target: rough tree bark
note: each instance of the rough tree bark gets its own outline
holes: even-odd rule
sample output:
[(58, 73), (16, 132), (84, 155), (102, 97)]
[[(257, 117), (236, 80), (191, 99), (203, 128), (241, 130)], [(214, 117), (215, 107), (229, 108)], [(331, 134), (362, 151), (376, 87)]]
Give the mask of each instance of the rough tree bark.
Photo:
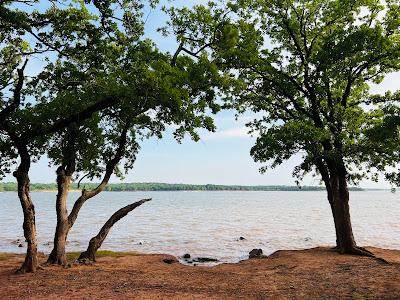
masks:
[(35, 223), (35, 209), (30, 196), (30, 181), (29, 177), (30, 163), (30, 156), (26, 145), (19, 143), (17, 147), (21, 160), (17, 170), (13, 174), (17, 180), (18, 186), (18, 194), (22, 208), (24, 217), (23, 226), (24, 236), (27, 242), (27, 253), (23, 264), (17, 272), (22, 273), (35, 272), (39, 266), (37, 256), (36, 224)]
[(35, 272), (39, 266), (38, 264), (37, 253), (36, 227), (35, 222), (35, 210), (30, 195), (30, 183), (29, 174), (31, 159), (28, 148), (28, 139), (23, 138), (17, 134), (10, 124), (9, 119), (12, 119), (12, 114), (17, 110), (21, 103), (21, 96), (24, 83), (24, 71), (28, 61), (26, 59), (21, 68), (17, 69), (17, 73), (18, 77), (16, 83), (13, 93), (13, 101), (0, 112), (0, 129), (8, 134), (17, 150), (20, 157), (20, 163), (17, 169), (13, 174), (17, 181), (18, 187), (18, 195), (22, 207), (24, 219), (23, 226), (24, 236), (27, 242), (27, 253), (23, 264), (18, 271), (20, 273)]
[[(54, 238), (54, 246), (48, 258), (48, 263), (64, 265), (67, 263), (66, 258), (66, 242), (69, 232), (73, 226), (78, 216), (80, 210), (86, 201), (94, 197), (105, 189), (113, 173), (116, 166), (123, 156), (127, 140), (127, 134), (130, 127), (130, 122), (124, 128), (121, 134), (118, 147), (114, 157), (107, 163), (104, 176), (100, 184), (93, 190), (87, 190), (83, 189), (81, 195), (75, 202), (69, 216), (67, 210), (67, 197), (72, 175), (75, 170), (75, 157), (71, 156), (67, 159), (68, 163), (67, 167), (60, 167), (57, 172), (58, 193), (57, 198), (57, 225)], [(71, 149), (64, 155), (68, 156), (71, 151)], [(68, 148), (74, 147), (71, 144)]]
[(47, 263), (53, 264), (64, 265), (64, 267), (67, 263), (66, 252), (66, 242), (67, 234), (69, 230), (68, 218), (67, 205), (67, 198), (71, 181), (71, 177), (74, 172), (68, 168), (62, 166), (57, 169), (57, 180), (58, 192), (56, 202), (57, 222), (55, 235), (54, 240), (54, 247), (48, 258)]
[(337, 247), (338, 251), (342, 253), (347, 253), (356, 247), (356, 245), (353, 234), (350, 216), (349, 199), (349, 193), (347, 185), (346, 178), (341, 177), (337, 176), (332, 176), (330, 180), (331, 184), (330, 194), (328, 197), (330, 200), (330, 204), (335, 226)]
[(128, 214), (130, 212), (144, 203), (149, 201), (152, 199), (144, 199), (139, 201), (121, 208), (110, 217), (100, 230), (98, 234), (90, 240), (87, 250), (81, 253), (78, 260), (83, 260), (87, 259), (91, 261), (96, 261), (95, 256), (97, 251), (101, 246), (108, 234), (113, 225)]
[(328, 162), (329, 167), (325, 167), (323, 163), (318, 163), (318, 168), (321, 174), (326, 187), (329, 202), (331, 209), (335, 227), (336, 239), (336, 245), (335, 249), (342, 254), (351, 254), (365, 256), (375, 257), (373, 253), (357, 245), (354, 238), (351, 221), (349, 202), (349, 191), (347, 181), (347, 173), (343, 163)]
[(66, 240), (69, 229), (67, 205), (67, 199), (73, 174), (75, 171), (75, 166), (76, 154), (75, 143), (79, 128), (79, 127), (76, 123), (72, 123), (67, 130), (65, 137), (65, 146), (62, 150), (63, 158), (63, 164), (56, 170), (57, 178), (57, 189), (58, 191), (56, 199), (56, 208), (57, 222), (54, 240), (54, 247), (48, 258), (47, 263), (52, 264), (56, 264), (65, 266), (67, 264), (66, 251)]

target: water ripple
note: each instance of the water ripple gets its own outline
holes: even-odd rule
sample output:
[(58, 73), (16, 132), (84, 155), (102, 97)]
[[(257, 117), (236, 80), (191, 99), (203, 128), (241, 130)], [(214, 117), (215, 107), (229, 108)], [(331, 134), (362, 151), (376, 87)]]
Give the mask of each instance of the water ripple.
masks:
[[(108, 217), (118, 209), (138, 199), (150, 197), (154, 200), (143, 205), (115, 225), (102, 248), (117, 251), (138, 251), (148, 253), (169, 253), (177, 256), (187, 253), (197, 256), (215, 257), (227, 262), (239, 261), (253, 248), (262, 248), (268, 254), (280, 249), (298, 249), (324, 245), (333, 245), (335, 240), (333, 224), (329, 206), (324, 192), (140, 192), (110, 193), (106, 192), (87, 202), (69, 236), (68, 251), (83, 251), (91, 237), (96, 234)], [(369, 245), (387, 248), (400, 249), (400, 195), (382, 191), (376, 192), (351, 192), (351, 210), (355, 237), (360, 245)], [(15, 241), (23, 238), (22, 225), (22, 213), (15, 193), (0, 193), (0, 252), (25, 252)], [(55, 212), (55, 193), (32, 193), (37, 213), (37, 221), (39, 250), (48, 253), (51, 249), (56, 219)], [(69, 210), (72, 206), (72, 200), (77, 198), (78, 193), (70, 193)]]

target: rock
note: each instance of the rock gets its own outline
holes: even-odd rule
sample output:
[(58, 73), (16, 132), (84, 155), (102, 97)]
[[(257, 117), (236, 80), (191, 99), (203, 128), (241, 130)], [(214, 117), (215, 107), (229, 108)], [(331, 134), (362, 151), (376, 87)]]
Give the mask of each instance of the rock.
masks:
[(183, 255), (183, 258), (186, 259), (190, 259), (191, 257), (191, 255), (187, 253)]
[(86, 265), (92, 265), (92, 261), (91, 261), (87, 258), (82, 258), (84, 259), (79, 259), (75, 261), (79, 264)]
[(258, 258), (262, 258), (264, 257), (262, 249), (254, 249), (249, 252), (249, 259)]
[(172, 264), (173, 263), (177, 261), (174, 259), (163, 259), (163, 262), (167, 264)]
[(23, 246), (23, 244), (21, 243), (17, 246), (20, 248), (24, 247)]
[(218, 259), (205, 257), (196, 257), (198, 258), (194, 258), (193, 261), (194, 262), (204, 263), (207, 262), (218, 262)]
[(247, 240), (242, 236), (238, 238), (240, 239), (239, 240), (243, 241), (241, 240)]

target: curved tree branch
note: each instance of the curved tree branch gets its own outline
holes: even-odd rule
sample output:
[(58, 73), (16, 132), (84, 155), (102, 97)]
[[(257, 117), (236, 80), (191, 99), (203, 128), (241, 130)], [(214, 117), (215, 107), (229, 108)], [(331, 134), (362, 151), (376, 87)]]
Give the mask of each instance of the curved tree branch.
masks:
[(18, 109), (21, 103), (21, 94), (24, 82), (24, 71), (26, 66), (28, 62), (26, 59), (23, 65), (20, 69), (17, 69), (18, 78), (17, 83), (14, 90), (13, 96), (13, 100), (11, 104), (3, 109), (0, 113), (0, 123), (3, 123), (8, 116), (13, 112)]
[(86, 251), (81, 253), (78, 260), (88, 259), (95, 262), (95, 255), (98, 249), (99, 249), (106, 238), (110, 230), (114, 224), (124, 217), (133, 210), (138, 207), (144, 203), (153, 200), (151, 199), (144, 199), (139, 201), (121, 208), (110, 217), (100, 230), (98, 234), (90, 240), (88, 247)]
[(127, 122), (120, 136), (119, 144), (115, 154), (113, 158), (108, 161), (106, 165), (106, 171), (103, 178), (101, 182), (95, 189), (88, 191), (83, 189), (80, 197), (76, 200), (68, 218), (69, 227), (71, 228), (75, 222), (78, 216), (79, 212), (81, 208), (88, 199), (92, 198), (104, 190), (108, 183), (110, 178), (113, 173), (115, 168), (123, 156), (127, 142), (127, 135), (128, 131), (131, 126), (131, 122)]

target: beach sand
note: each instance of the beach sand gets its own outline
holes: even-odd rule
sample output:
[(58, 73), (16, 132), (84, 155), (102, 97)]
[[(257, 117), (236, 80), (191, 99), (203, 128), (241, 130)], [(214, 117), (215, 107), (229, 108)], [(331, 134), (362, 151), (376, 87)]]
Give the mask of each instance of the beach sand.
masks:
[[(176, 261), (170, 264), (165, 263), (163, 259), (175, 259), (168, 255), (117, 255), (101, 257), (93, 265), (81, 265), (73, 264), (71, 268), (64, 268), (56, 266), (46, 267), (34, 274), (17, 275), (13, 273), (24, 258), (20, 255), (0, 255), (0, 299), (160, 299), (400, 299), (400, 251), (367, 248), (378, 256), (386, 259), (390, 264), (371, 258), (343, 255), (326, 248), (315, 248), (306, 250), (278, 251), (267, 258), (246, 260), (236, 264), (224, 264), (212, 267), (182, 265)], [(41, 257), (41, 261), (45, 263), (45, 257)]]

